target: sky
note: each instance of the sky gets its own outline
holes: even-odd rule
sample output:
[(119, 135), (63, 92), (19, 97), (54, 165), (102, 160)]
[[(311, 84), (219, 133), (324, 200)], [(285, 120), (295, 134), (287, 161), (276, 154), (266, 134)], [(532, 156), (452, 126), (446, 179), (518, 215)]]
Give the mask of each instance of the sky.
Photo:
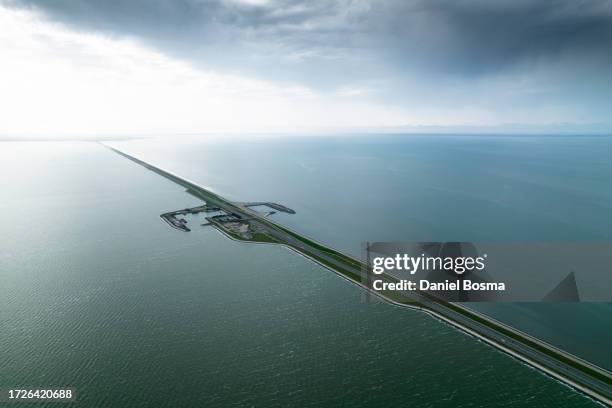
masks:
[(444, 131), (565, 133), (612, 133), (612, 0), (536, 0), (488, 1), (396, 0), (376, 1), (321, 0), (299, 1), (270, 0), (0, 0), (0, 137), (124, 136), (211, 133), (390, 131)]

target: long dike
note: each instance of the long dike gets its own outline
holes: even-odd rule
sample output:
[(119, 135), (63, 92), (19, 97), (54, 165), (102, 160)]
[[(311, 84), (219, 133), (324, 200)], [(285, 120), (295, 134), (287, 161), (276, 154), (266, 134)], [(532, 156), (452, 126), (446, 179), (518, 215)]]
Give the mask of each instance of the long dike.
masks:
[[(475, 337), (516, 358), (604, 404), (612, 407), (612, 376), (609, 371), (574, 356), (549, 344), (457, 303), (450, 303), (434, 297), (426, 293), (415, 293), (410, 301), (397, 297), (394, 293), (374, 291), (364, 280), (362, 271), (365, 267), (361, 261), (289, 229), (238, 203), (233, 203), (197, 184), (107, 145), (103, 145), (118, 154), (186, 188), (190, 194), (197, 196), (210, 205), (216, 206), (229, 213), (237, 214), (263, 229), (281, 245), (315, 262), (379, 298), (396, 306), (421, 310)], [(390, 282), (396, 279), (391, 276), (385, 276)], [(220, 229), (228, 238), (235, 239), (226, 233)]]

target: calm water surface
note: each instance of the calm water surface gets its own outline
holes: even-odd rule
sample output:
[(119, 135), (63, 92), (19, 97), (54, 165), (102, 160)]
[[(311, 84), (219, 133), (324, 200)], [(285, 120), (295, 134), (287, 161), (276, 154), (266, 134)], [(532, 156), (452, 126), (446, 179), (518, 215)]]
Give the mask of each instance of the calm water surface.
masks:
[[(612, 138), (601, 137), (465, 136), (372, 135), (350, 137), (261, 139), (257, 142), (219, 142), (185, 138), (172, 140), (164, 139), (128, 142), (120, 145), (136, 154), (174, 170), (232, 199), (239, 201), (271, 200), (285, 204), (297, 211), (295, 215), (277, 214), (276, 219), (312, 237), (359, 256), (361, 241), (612, 241)], [(477, 304), (478, 308), (498, 318), (608, 369), (612, 369), (612, 354), (608, 351), (612, 340), (612, 304), (516, 304), (493, 305)]]
[[(158, 218), (161, 212), (198, 204), (196, 200), (170, 182), (92, 143), (1, 143), (0, 148), (0, 223), (3, 232), (0, 236), (0, 387), (72, 386), (78, 389), (79, 406), (95, 407), (292, 406), (450, 406), (594, 406), (594, 402), (443, 323), (422, 314), (384, 304), (362, 304), (359, 289), (283, 248), (235, 243), (212, 229), (201, 228), (188, 234), (171, 229)], [(276, 200), (297, 210), (292, 226), (349, 251), (362, 239), (414, 238), (420, 230), (386, 229), (373, 222), (371, 200), (383, 200), (383, 191), (396, 194), (379, 202), (403, 202), (402, 206), (421, 205), (423, 210), (434, 201), (426, 194), (411, 204), (407, 190), (395, 191), (393, 183), (367, 190), (355, 168), (328, 173), (350, 162), (378, 163), (369, 146), (360, 157), (344, 149), (309, 145), (280, 147), (280, 156), (269, 145), (201, 145), (189, 143), (168, 147), (156, 141), (130, 145), (134, 154), (141, 148), (142, 158), (149, 158), (236, 200)], [(444, 212), (435, 206), (428, 222), (414, 216), (414, 224), (436, 237), (435, 218)], [(420, 154), (413, 153), (415, 158), (402, 165), (390, 163), (387, 171), (408, 174)], [(353, 215), (339, 216), (341, 204), (351, 202)], [(334, 192), (333, 176), (342, 181), (343, 191)], [(320, 159), (311, 160), (307, 149), (319, 151)], [(346, 198), (346, 194), (359, 190), (361, 195)], [(604, 233), (602, 224), (592, 234)], [(309, 188), (298, 188), (305, 181)]]

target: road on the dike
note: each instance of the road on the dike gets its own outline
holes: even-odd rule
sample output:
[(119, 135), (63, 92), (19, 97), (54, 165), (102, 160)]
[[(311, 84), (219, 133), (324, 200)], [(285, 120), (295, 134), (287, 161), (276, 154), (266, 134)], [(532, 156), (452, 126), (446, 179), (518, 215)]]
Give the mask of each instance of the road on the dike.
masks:
[[(419, 292), (413, 292), (409, 294), (411, 301), (405, 303), (391, 298), (371, 288), (362, 276), (364, 266), (361, 261), (343, 254), (332, 248), (319, 243), (274, 222), (242, 204), (232, 202), (190, 181), (107, 145), (102, 144), (116, 153), (194, 192), (209, 205), (215, 205), (225, 212), (237, 214), (263, 230), (281, 244), (316, 262), (326, 268), (384, 300), (398, 306), (422, 310), (480, 339), (567, 384), (606, 405), (612, 406), (612, 374), (608, 371), (576, 357), (539, 340), (457, 303), (449, 303)], [(398, 280), (390, 275), (386, 279)]]

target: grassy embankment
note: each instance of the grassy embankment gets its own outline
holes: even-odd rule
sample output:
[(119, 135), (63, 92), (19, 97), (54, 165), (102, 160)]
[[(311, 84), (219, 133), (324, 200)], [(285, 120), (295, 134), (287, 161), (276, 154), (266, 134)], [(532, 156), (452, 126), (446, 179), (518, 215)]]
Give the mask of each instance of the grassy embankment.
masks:
[[(608, 385), (612, 385), (610, 374), (592, 368), (587, 364), (582, 363), (541, 343), (485, 318), (457, 305), (436, 298), (428, 294), (424, 294), (433, 302), (462, 315), (476, 322), (510, 338), (520, 343), (588, 375)], [(362, 263), (331, 248), (327, 247), (268, 220), (263, 219), (259, 220), (268, 227), (278, 229), (305, 244), (316, 251), (310, 251), (284, 243), (292, 247), (297, 251), (315, 260), (330, 269), (358, 283), (362, 284), (361, 273)], [(219, 196), (188, 181), (177, 177), (117, 150), (111, 149), (124, 156), (176, 183), (186, 188), (187, 192), (204, 201), (209, 205), (245, 211), (243, 209)], [(257, 233), (247, 240), (218, 225), (216, 226), (230, 237), (241, 241), (277, 244), (281, 243), (266, 234)], [(405, 304), (412, 303), (395, 291), (377, 292), (391, 301)], [(337, 262), (332, 263), (318, 256), (316, 250), (323, 253), (332, 258)], [(381, 275), (381, 279), (390, 282), (398, 280), (387, 275)], [(489, 338), (482, 332), (481, 335)], [(426, 305), (420, 304), (426, 309)], [(495, 338), (490, 339), (495, 342)], [(557, 371), (549, 367), (553, 371)]]

